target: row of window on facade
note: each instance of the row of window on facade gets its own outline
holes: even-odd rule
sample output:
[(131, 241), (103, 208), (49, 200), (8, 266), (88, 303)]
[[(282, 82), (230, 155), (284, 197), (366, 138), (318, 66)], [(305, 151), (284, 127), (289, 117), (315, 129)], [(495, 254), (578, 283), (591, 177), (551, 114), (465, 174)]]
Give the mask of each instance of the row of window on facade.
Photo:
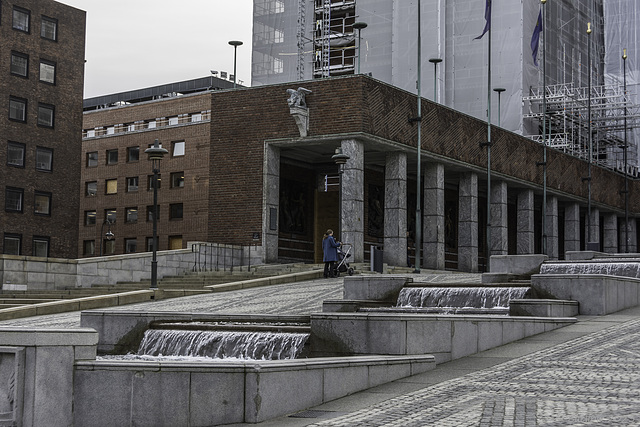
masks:
[[(23, 188), (11, 187), (7, 186), (5, 189), (5, 212), (24, 213), (25, 192)], [(35, 190), (33, 194), (33, 213), (37, 215), (51, 216), (51, 211), (52, 193), (43, 191)]]
[[(3, 253), (7, 255), (22, 255), (23, 251), (23, 238), (21, 234), (5, 233), (3, 241)], [(32, 236), (32, 256), (41, 257), (48, 257), (49, 255), (50, 238), (45, 236)]]
[[(12, 141), (8, 141), (7, 146), (7, 159), (6, 164), (11, 167), (22, 168), (26, 168), (26, 144)], [(48, 172), (52, 172), (53, 162), (53, 149), (42, 147), (36, 147), (35, 158), (35, 168), (37, 171)]]
[[(19, 31), (31, 34), (31, 10), (17, 6), (13, 6), (12, 17), (12, 28)], [(40, 22), (40, 36), (45, 39), (53, 41), (57, 41), (58, 37), (58, 20), (54, 18), (43, 15), (42, 14)]]
[[(9, 119), (15, 121), (26, 123), (27, 121), (27, 109), (28, 101), (24, 98), (14, 96), (10, 96), (9, 105)], [(50, 104), (42, 103), (38, 103), (37, 121), (37, 125), (43, 127), (53, 128), (54, 124), (55, 106)]]
[[(126, 147), (126, 163), (138, 162), (140, 157), (140, 146)], [(114, 165), (119, 163), (119, 149), (110, 149), (105, 151), (105, 165)], [(172, 157), (179, 157), (185, 155), (185, 141), (175, 141), (171, 143), (171, 153)], [(96, 151), (86, 153), (86, 167), (97, 167), (99, 163), (99, 153)], [(153, 146), (149, 143), (149, 147)], [(162, 149), (162, 144), (159, 145)]]
[[(26, 78), (29, 78), (29, 55), (21, 52), (13, 51), (11, 52), (10, 73), (13, 75)], [(39, 81), (49, 84), (55, 84), (56, 80), (56, 72), (57, 66), (56, 62), (44, 59), (39, 59)]]
[[(184, 188), (184, 171), (170, 173), (170, 188)], [(104, 194), (109, 195), (114, 195), (118, 193), (118, 178), (111, 179), (106, 179), (104, 185)], [(126, 186), (126, 192), (137, 192), (139, 189), (139, 177), (137, 176), (125, 178)], [(91, 197), (98, 195), (98, 181), (89, 181), (85, 183), (85, 196)], [(147, 175), (147, 190), (153, 190), (153, 175)], [(158, 176), (158, 188), (161, 188), (161, 173)]]
[[(169, 220), (179, 220), (183, 219), (183, 203), (175, 203), (169, 205)], [(139, 210), (137, 206), (135, 207), (129, 207), (125, 208), (125, 223), (133, 224), (138, 222)], [(95, 210), (84, 211), (84, 224), (87, 226), (92, 226), (97, 224), (97, 211)], [(104, 210), (104, 222), (112, 224), (116, 223), (117, 217), (117, 209), (113, 208)], [(146, 208), (146, 221), (153, 221), (154, 211), (153, 205), (148, 205)], [(162, 206), (158, 204), (158, 220), (161, 219)]]
[(112, 125), (102, 126), (91, 129), (83, 129), (83, 138), (92, 138), (107, 135), (111, 135), (128, 132), (132, 132), (147, 129), (151, 129), (169, 126), (174, 126), (189, 123), (195, 123), (210, 119), (211, 111), (206, 111), (181, 114), (176, 116), (156, 118)]
[[(117, 239), (106, 240), (102, 239), (102, 254), (107, 255), (115, 255)], [(138, 238), (124, 238), (124, 253), (134, 253), (138, 252)], [(86, 256), (96, 255), (96, 240), (83, 240), (83, 254)], [(181, 235), (168, 236), (168, 248), (171, 250), (178, 249), (182, 249), (182, 243), (183, 239)], [(146, 237), (146, 245), (144, 251), (149, 252), (153, 250), (153, 237)]]

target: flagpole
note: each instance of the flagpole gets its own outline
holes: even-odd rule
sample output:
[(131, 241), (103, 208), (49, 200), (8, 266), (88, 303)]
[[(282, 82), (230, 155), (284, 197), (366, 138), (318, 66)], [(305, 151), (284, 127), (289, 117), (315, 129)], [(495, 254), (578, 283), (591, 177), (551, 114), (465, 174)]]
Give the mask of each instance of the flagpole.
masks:
[(420, 0), (418, 0), (417, 5), (418, 32), (417, 45), (417, 113), (418, 117), (417, 140), (417, 163), (416, 180), (417, 184), (416, 205), (415, 236), (415, 266), (414, 273), (420, 273), (421, 265), (422, 217), (421, 219), (421, 23)]
[[(491, 240), (491, 39), (492, 41), (491, 32), (492, 34), (491, 26), (489, 26), (488, 35), (488, 62), (487, 95), (487, 148), (487, 203), (486, 226), (486, 248), (485, 252), (486, 260), (486, 266), (485, 271), (490, 272)], [(489, 6), (489, 23), (491, 19), (491, 6)]]

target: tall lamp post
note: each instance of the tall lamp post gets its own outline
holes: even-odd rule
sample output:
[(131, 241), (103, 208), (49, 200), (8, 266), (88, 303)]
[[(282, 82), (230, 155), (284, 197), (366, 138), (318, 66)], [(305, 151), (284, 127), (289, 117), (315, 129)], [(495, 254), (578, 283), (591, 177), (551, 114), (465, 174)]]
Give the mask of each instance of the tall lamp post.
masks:
[(625, 206), (625, 253), (629, 252), (628, 248), (629, 236), (628, 224), (629, 220), (628, 195), (629, 191), (628, 186), (627, 163), (627, 97), (626, 74), (626, 64), (627, 54), (626, 47), (623, 51), (623, 77), (624, 99), (625, 104), (624, 111), (624, 159), (623, 157), (624, 166), (625, 188), (624, 186)]
[[(114, 234), (111, 230), (111, 226), (113, 222), (108, 219), (104, 219), (106, 220), (102, 223), (101, 230), (100, 252), (100, 256), (103, 256), (104, 239), (108, 240), (109, 241), (113, 240), (114, 236)], [(104, 227), (105, 223), (108, 227), (107, 231), (108, 232), (104, 233)]]
[(332, 159), (339, 168), (339, 184), (338, 207), (339, 212), (338, 217), (338, 238), (343, 242), (342, 229), (342, 177), (344, 170), (344, 165), (350, 158), (348, 155), (344, 154), (341, 147), (335, 148), (335, 153), (332, 157)]
[(592, 204), (591, 195), (592, 165), (592, 141), (591, 118), (591, 43), (590, 36), (592, 32), (591, 25), (589, 21), (587, 31), (588, 53), (588, 59), (587, 63), (588, 69), (588, 111), (587, 115), (588, 123), (588, 173), (587, 181), (588, 189), (588, 201), (587, 234), (587, 250), (594, 250), (594, 245), (592, 244), (591, 237)]
[(233, 84), (233, 88), (236, 88), (236, 84), (237, 76), (236, 72), (237, 52), (237, 47), (243, 45), (243, 41), (233, 40), (228, 42), (228, 44), (233, 46), (234, 48), (234, 65)]
[(367, 23), (363, 22), (356, 22), (352, 25), (354, 29), (358, 30), (358, 59), (357, 74), (360, 74), (361, 56), (361, 30), (367, 27), (368, 25)]
[(493, 89), (498, 95), (498, 125), (500, 128), (501, 124), (501, 93), (506, 91), (506, 89), (504, 88), (495, 88)]
[(430, 63), (434, 64), (434, 91), (433, 100), (434, 102), (438, 102), (437, 97), (437, 65), (443, 60), (440, 58), (430, 58), (429, 61)]
[(157, 228), (158, 206), (157, 198), (158, 178), (160, 162), (164, 156), (169, 151), (159, 146), (159, 139), (155, 139), (154, 145), (151, 147), (145, 150), (145, 152), (152, 163), (153, 179), (153, 225), (152, 248), (152, 260), (151, 283), (151, 289), (157, 289)]

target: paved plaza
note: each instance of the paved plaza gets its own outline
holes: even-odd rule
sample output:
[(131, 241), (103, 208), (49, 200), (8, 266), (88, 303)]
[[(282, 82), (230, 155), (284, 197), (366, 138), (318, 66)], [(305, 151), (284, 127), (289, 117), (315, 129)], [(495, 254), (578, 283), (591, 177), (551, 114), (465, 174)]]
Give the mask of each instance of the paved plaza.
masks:
[[(640, 426), (640, 307), (610, 315), (595, 317), (580, 316), (578, 323), (441, 365), (432, 371), (400, 380), (333, 401), (300, 413), (257, 424), (263, 427), (339, 426)], [(322, 300), (342, 298), (342, 279), (320, 279), (300, 283), (137, 304), (113, 308), (117, 310), (172, 311), (236, 313), (303, 314), (321, 310)], [(0, 325), (16, 325), (48, 327), (79, 327), (79, 312), (0, 322)], [(480, 275), (459, 274), (425, 275), (413, 280), (440, 282), (450, 281), (477, 282)]]

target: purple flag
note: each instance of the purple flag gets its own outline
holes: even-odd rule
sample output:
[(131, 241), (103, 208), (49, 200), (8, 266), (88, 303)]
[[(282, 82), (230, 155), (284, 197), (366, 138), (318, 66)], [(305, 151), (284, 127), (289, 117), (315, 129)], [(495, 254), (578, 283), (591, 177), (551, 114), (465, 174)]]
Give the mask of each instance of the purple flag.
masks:
[(536, 25), (533, 32), (531, 40), (531, 46), (534, 65), (538, 67), (538, 58), (537, 60), (539, 46), (540, 36), (543, 27), (542, 16), (542, 10), (540, 10)]
[(486, 0), (485, 17), (486, 23), (483, 31), (481, 35), (473, 39), (480, 39), (490, 30), (491, 22), (491, 5), (492, 1), (490, 0)]

